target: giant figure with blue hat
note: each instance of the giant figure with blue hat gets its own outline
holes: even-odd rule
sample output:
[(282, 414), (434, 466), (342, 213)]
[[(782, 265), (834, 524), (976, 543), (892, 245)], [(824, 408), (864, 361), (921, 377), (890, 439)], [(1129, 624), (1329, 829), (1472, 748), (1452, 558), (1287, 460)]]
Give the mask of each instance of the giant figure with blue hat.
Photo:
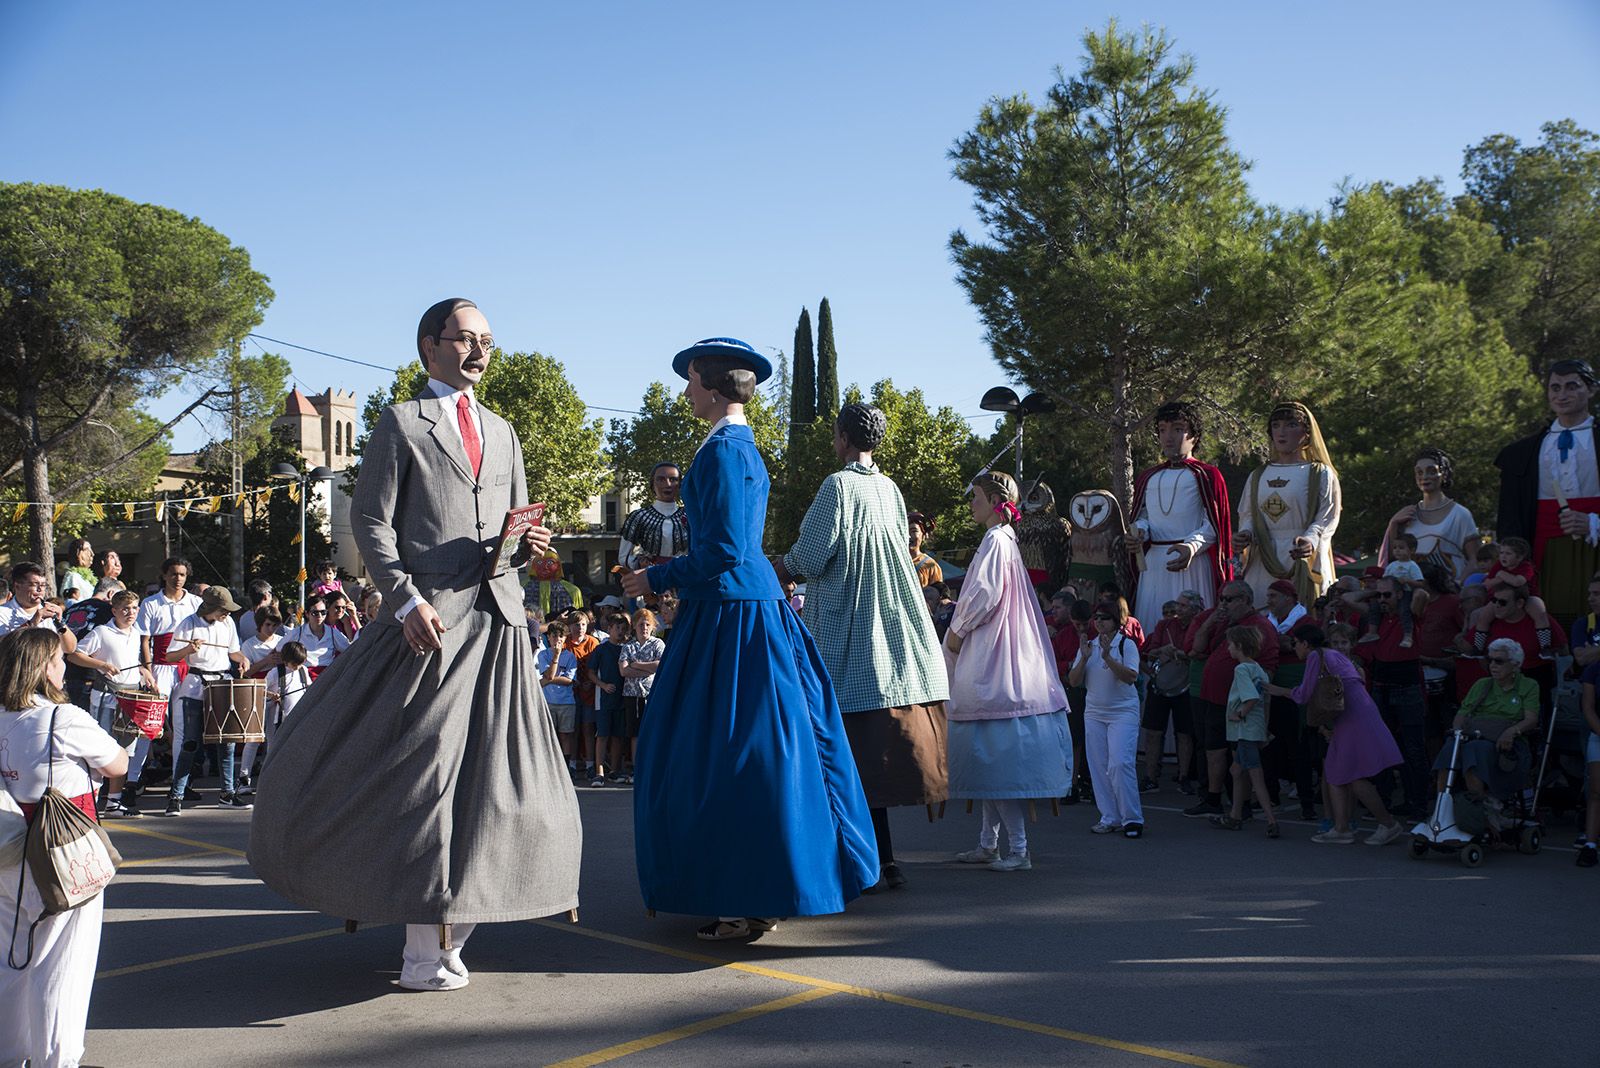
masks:
[(635, 782), (635, 851), (644, 902), (652, 910), (713, 916), (697, 935), (708, 940), (754, 937), (774, 928), (781, 917), (835, 913), (879, 878), (879, 861), (867, 805), (832, 683), (810, 636), (785, 599), (762, 547), (770, 481), (742, 409), (759, 383), (772, 375), (770, 362), (739, 339), (711, 337), (677, 353), (673, 363), (697, 416), (715, 423), (684, 476), (683, 496), (693, 537), (687, 555), (622, 576), (629, 597), (676, 588), (681, 605), (640, 726)]
[(1540, 589), (1550, 613), (1566, 622), (1587, 611), (1586, 599), (1589, 580), (1600, 567), (1600, 433), (1590, 408), (1600, 382), (1588, 361), (1563, 359), (1550, 365), (1545, 376), (1547, 400), (1554, 419), (1548, 427), (1504, 447), (1494, 460), (1501, 474), (1496, 534), (1500, 537), (1517, 536), (1528, 540), (1534, 549), (1533, 561), (1540, 574)]

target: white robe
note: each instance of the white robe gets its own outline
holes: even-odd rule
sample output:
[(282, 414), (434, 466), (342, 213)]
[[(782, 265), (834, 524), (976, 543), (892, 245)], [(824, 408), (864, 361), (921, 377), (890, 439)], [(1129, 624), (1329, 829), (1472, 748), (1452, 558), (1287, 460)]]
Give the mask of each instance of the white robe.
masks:
[(1167, 468), (1154, 473), (1147, 482), (1141, 508), (1134, 525), (1144, 542), (1178, 542), (1193, 550), (1189, 567), (1183, 571), (1167, 571), (1172, 544), (1151, 544), (1145, 551), (1145, 568), (1139, 577), (1134, 614), (1147, 634), (1151, 634), (1160, 620), (1162, 605), (1186, 590), (1198, 591), (1207, 607), (1216, 604), (1215, 575), (1205, 551), (1217, 542), (1217, 535), (1200, 490), (1199, 480), (1189, 468)]
[[(1267, 463), (1260, 479), (1260, 504), (1254, 499), (1255, 473), (1246, 478), (1237, 512), (1239, 529), (1253, 536), (1258, 509), (1279, 564), (1289, 566), (1295, 539), (1305, 536), (1315, 544), (1312, 568), (1318, 573), (1317, 594), (1323, 594), (1336, 579), (1332, 555), (1332, 536), (1337, 528), (1342, 508), (1341, 490), (1334, 470), (1324, 466), (1318, 496), (1308, 509), (1308, 482), (1312, 463), (1304, 462), (1291, 464)], [(1251, 585), (1256, 606), (1264, 606), (1266, 591), (1275, 578), (1266, 570), (1261, 553), (1253, 548), (1242, 579)]]

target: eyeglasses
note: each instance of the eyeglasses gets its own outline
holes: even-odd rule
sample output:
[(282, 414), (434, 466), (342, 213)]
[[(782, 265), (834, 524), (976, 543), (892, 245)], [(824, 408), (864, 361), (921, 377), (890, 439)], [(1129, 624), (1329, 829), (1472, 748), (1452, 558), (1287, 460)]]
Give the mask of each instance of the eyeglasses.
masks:
[(1507, 657), (1488, 657), (1487, 662), (1491, 665), (1505, 665), (1511, 662)]
[(437, 340), (457, 342), (465, 344), (467, 352), (471, 352), (474, 347), (486, 354), (494, 347), (494, 339), (492, 335), (477, 336), (468, 332), (456, 337), (440, 335)]
[(1513, 599), (1492, 598), (1493, 604), (1503, 607), (1511, 607), (1514, 603)]

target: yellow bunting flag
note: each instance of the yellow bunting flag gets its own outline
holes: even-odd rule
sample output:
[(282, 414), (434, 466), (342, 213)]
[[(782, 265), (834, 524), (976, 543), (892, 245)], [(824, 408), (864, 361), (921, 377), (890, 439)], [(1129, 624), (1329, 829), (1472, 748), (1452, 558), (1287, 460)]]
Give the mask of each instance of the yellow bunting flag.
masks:
[(291, 501), (298, 502), (300, 499), (300, 488), (298, 483), (291, 483), (288, 487), (288, 494)]
[(259, 507), (266, 507), (270, 502), (272, 495), (272, 489), (270, 487), (259, 492)]
[(99, 503), (92, 503), (90, 506), (91, 514), (95, 520), (105, 520), (105, 508), (103, 504)]
[(181, 504), (178, 514), (180, 519), (185, 518), (188, 516), (193, 506), (193, 502), (185, 499)]
[(212, 496), (209, 501), (209, 511), (215, 515), (221, 511), (221, 496)]
[(13, 512), (12, 523), (20, 522), (23, 519), (29, 506), (26, 502), (15, 504)]
[[(165, 501), (160, 501), (155, 504), (155, 516), (156, 521), (160, 522), (164, 521), (166, 508), (167, 506)], [(130, 519), (133, 506), (134, 505), (130, 505)]]
[(69, 507), (69, 503), (60, 503), (55, 506), (52, 522), (59, 521)]
[[(136, 504), (133, 502), (124, 503), (123, 509), (126, 520), (131, 522), (134, 518)], [(158, 514), (160, 509), (158, 505)]]
[(298, 572), (296, 580), (299, 583), (303, 583), (307, 581), (308, 575), (305, 568), (301, 568)]
[(302, 539), (302, 535), (297, 532), (291, 540), (291, 545), (299, 544)]

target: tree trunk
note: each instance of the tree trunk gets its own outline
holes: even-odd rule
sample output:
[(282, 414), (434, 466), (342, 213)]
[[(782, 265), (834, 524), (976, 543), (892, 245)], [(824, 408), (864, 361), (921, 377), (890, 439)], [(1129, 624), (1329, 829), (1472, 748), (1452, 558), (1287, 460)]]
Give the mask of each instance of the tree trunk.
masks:
[(1108, 377), (1112, 399), (1112, 411), (1109, 427), (1108, 454), (1112, 493), (1121, 504), (1128, 519), (1132, 520), (1132, 488), (1134, 477), (1131, 438), (1129, 433), (1130, 415), (1128, 408), (1128, 393), (1129, 387), (1126, 358), (1119, 350), (1111, 357)]
[(55, 589), (55, 567), (53, 550), (54, 506), (49, 484), (48, 456), (41, 444), (42, 440), (38, 424), (38, 395), (34, 388), (25, 385), (18, 391), (18, 413), (25, 422), (23, 458), (24, 494), (26, 499), (38, 503), (29, 510), (30, 555), (43, 569), (51, 588)]

